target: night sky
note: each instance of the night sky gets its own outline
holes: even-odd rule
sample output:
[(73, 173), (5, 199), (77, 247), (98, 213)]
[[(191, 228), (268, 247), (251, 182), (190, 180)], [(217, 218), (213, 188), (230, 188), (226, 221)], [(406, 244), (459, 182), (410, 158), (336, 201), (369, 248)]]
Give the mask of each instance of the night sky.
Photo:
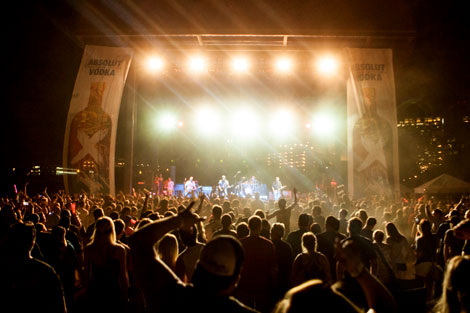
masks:
[(76, 35), (81, 33), (100, 34), (108, 27), (107, 32), (142, 33), (214, 32), (241, 33), (285, 33), (324, 34), (378, 32), (385, 34), (412, 32), (415, 38), (407, 51), (401, 51), (400, 64), (395, 64), (398, 112), (399, 117), (424, 114), (442, 114), (459, 98), (470, 98), (468, 48), (470, 27), (463, 1), (426, 1), (422, 0), (404, 1), (261, 1), (257, 0), (155, 1), (135, 1), (131, 11), (119, 1), (90, 1), (99, 5), (95, 9), (83, 4), (79, 6), (71, 3), (90, 3), (86, 1), (46, 1), (16, 2), (10, 11), (4, 11), (3, 21), (4, 45), (4, 65), (3, 111), (1, 123), (2, 161), (1, 166), (3, 175), (13, 168), (24, 168), (35, 164), (60, 165), (62, 160), (63, 139), (69, 103), (83, 50), (83, 44)]

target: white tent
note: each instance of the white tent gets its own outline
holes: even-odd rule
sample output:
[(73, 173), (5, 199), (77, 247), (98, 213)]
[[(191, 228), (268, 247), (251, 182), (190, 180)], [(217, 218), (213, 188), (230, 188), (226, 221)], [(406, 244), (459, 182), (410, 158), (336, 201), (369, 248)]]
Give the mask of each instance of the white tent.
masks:
[(415, 188), (414, 189), (415, 193), (424, 194), (424, 193), (429, 194), (434, 194), (457, 193), (470, 193), (470, 183), (467, 182), (447, 174), (443, 174)]

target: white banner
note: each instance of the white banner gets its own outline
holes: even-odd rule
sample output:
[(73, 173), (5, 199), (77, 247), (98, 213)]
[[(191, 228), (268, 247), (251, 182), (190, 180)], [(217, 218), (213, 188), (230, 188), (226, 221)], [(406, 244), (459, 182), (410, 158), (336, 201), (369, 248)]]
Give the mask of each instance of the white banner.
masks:
[(64, 167), (77, 169), (77, 175), (65, 176), (65, 188), (67, 192), (76, 193), (83, 191), (91, 193), (115, 194), (114, 172), (116, 132), (121, 99), (132, 57), (132, 49), (116, 47), (86, 46), (84, 52), (71, 99), (67, 121), (64, 142), (63, 159)]
[(345, 55), (348, 65), (347, 99), (348, 117), (348, 182), (349, 194), (356, 199), (365, 196), (376, 195), (399, 196), (398, 147), (396, 100), (392, 53), (391, 49), (359, 49), (345, 48)]

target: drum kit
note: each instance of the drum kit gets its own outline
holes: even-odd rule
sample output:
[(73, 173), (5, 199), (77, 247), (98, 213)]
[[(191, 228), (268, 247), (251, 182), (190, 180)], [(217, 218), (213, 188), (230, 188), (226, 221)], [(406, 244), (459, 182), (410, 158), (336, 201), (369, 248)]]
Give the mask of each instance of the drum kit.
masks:
[(254, 194), (260, 191), (260, 185), (258, 181), (253, 177), (249, 179), (246, 179), (246, 177), (241, 177), (243, 178), (236, 183), (234, 192), (237, 196), (241, 197), (254, 196)]

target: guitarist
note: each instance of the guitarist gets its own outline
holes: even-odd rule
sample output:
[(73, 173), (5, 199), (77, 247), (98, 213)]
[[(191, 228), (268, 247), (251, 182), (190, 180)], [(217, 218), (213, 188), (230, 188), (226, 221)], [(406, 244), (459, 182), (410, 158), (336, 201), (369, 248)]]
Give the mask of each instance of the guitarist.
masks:
[(219, 197), (224, 196), (224, 197), (228, 196), (228, 188), (232, 187), (230, 186), (229, 185), (229, 181), (227, 180), (225, 175), (222, 175), (222, 176), (218, 183), (218, 189)]
[(193, 176), (192, 176), (185, 182), (184, 187), (184, 197), (185, 197), (189, 196), (192, 192), (196, 190), (197, 188), (195, 181), (193, 180)]
[(274, 199), (276, 201), (280, 199), (281, 197), (281, 191), (287, 186), (283, 186), (281, 182), (279, 177), (276, 177), (274, 183), (273, 181), (272, 187)]

